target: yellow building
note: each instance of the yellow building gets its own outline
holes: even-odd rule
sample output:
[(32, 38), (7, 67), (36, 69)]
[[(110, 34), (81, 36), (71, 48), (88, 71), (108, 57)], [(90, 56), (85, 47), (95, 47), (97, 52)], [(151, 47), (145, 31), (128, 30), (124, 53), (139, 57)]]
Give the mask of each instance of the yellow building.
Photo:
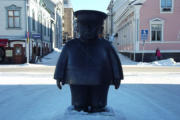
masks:
[(63, 28), (64, 26), (63, 37), (64, 42), (66, 42), (71, 39), (73, 38), (73, 9), (71, 4), (69, 0), (64, 0), (64, 17), (63, 17), (64, 19)]

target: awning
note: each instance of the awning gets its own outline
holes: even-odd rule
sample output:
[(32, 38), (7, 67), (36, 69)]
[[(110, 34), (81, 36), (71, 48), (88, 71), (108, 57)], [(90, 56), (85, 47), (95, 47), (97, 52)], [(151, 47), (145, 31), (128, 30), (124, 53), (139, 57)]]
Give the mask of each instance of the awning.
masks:
[(0, 39), (0, 47), (2, 47), (7, 46), (8, 40), (9, 39)]

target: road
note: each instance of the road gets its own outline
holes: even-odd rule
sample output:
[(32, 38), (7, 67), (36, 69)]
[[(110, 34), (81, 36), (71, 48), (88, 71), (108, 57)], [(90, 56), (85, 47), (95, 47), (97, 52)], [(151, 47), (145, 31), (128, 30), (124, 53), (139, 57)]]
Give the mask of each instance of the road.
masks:
[[(42, 66), (34, 67), (26, 66), (24, 67), (21, 66), (17, 67), (0, 67), (0, 97), (0, 116), (0, 120), (93, 120), (112, 120), (107, 116), (87, 115), (67, 116), (65, 113), (68, 107), (71, 103), (71, 97), (70, 90), (68, 85), (63, 86), (63, 90), (59, 91), (55, 84), (56, 83), (53, 79), (53, 75), (55, 67), (53, 66)], [(108, 106), (112, 107), (116, 116), (112, 117), (116, 120), (131, 120), (135, 119), (140, 120), (179, 120), (180, 116), (180, 111), (179, 113), (180, 105), (179, 103), (180, 99), (180, 82), (179, 78), (180, 72), (180, 67), (143, 67), (123, 66), (124, 74), (124, 79), (119, 89), (115, 91), (114, 86), (110, 87), (108, 98)]]
[[(180, 67), (176, 67), (170, 66), (171, 67), (161, 66), (153, 66), (155, 67), (149, 66), (146, 67), (142, 66), (144, 67), (132, 66), (123, 66), (123, 70), (125, 73), (128, 72), (173, 72), (180, 73)], [(6, 67), (1, 67), (0, 70), (0, 72), (32, 72), (47, 73), (54, 73), (55, 67), (56, 66), (42, 66), (38, 67), (8, 67), (4, 68)]]
[(81, 113), (75, 114), (76, 115), (65, 114), (66, 110), (71, 104), (71, 97), (70, 90), (68, 86), (63, 86), (63, 88), (60, 92), (55, 85), (0, 85), (0, 101), (0, 120), (135, 120), (133, 119), (140, 120), (179, 120), (180, 116), (180, 110), (179, 112), (180, 106), (179, 102), (180, 100), (180, 86), (178, 85), (153, 85), (131, 84), (123, 84), (120, 89), (116, 90), (112, 87), (110, 88), (108, 98), (108, 106), (112, 107), (114, 111), (115, 116), (89, 115)]

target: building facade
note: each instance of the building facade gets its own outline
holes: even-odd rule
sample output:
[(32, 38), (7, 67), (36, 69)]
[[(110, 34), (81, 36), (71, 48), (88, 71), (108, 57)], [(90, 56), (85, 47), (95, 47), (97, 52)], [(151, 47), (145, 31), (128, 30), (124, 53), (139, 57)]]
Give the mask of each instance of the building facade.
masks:
[(57, 22), (56, 16), (61, 16), (61, 14), (56, 15), (55, 11), (57, 8), (57, 1), (41, 0), (7, 0), (9, 1), (0, 0), (1, 5), (0, 7), (1, 13), (0, 11), (0, 16), (2, 16), (0, 19), (0, 26), (2, 26), (0, 29), (0, 46), (1, 56), (0, 54), (1, 63), (16, 63), (16, 64), (28, 62), (36, 62), (38, 57), (41, 57), (47, 54), (53, 50), (53, 47), (57, 47), (59, 48), (59, 45), (55, 45), (53, 46), (53, 44), (60, 44), (55, 42), (58, 40), (62, 40), (62, 31), (58, 31), (58, 39), (55, 33), (57, 27), (57, 23), (61, 28), (60, 22), (61, 24), (61, 19)]
[(105, 22), (104, 27), (104, 32), (105, 38), (110, 39), (111, 39), (111, 38), (113, 35), (113, 9), (114, 3), (113, 5), (114, 1), (115, 0), (111, 0), (107, 8), (108, 11), (107, 15), (107, 19), (106, 17), (104, 24)]
[[(55, 30), (54, 31), (53, 48), (61, 48), (63, 43), (63, 29), (64, 31), (63, 24), (64, 8), (63, 0), (51, 0), (54, 1), (50, 3), (53, 3), (55, 6), (54, 7), (50, 6), (48, 7), (52, 10), (50, 11), (54, 11), (55, 12), (51, 14), (55, 14), (54, 16), (55, 18), (54, 17), (55, 22), (54, 20), (55, 26), (54, 24), (55, 28), (54, 28)], [(48, 1), (50, 0), (46, 0)], [(48, 5), (50, 5), (49, 3)]]
[(176, 0), (116, 0), (114, 3), (113, 12), (114, 34), (118, 35), (115, 38), (114, 44), (118, 51), (126, 55), (132, 59), (136, 61), (151, 61), (155, 60), (155, 52), (158, 47), (161, 51), (162, 57), (164, 59), (169, 58), (173, 58), (177, 61), (180, 61), (180, 24), (179, 19), (180, 21), (180, 1)]
[(65, 44), (66, 42), (74, 37), (73, 32), (74, 34), (73, 29), (74, 28), (73, 23), (74, 19), (73, 10), (70, 0), (64, 0), (64, 18), (63, 16), (64, 20), (63, 26), (64, 24), (63, 28), (64, 26), (63, 36), (63, 40)]

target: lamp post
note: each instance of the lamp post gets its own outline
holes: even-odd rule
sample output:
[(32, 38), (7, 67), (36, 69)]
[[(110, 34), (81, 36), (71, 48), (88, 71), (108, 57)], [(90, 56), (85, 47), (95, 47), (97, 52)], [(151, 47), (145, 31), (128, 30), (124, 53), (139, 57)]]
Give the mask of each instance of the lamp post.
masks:
[[(136, 13), (136, 34), (137, 32), (136, 37), (134, 44), (134, 62), (136, 59), (136, 44), (138, 39), (139, 41), (139, 16), (137, 14), (137, 9), (135, 13)], [(135, 0), (131, 2), (127, 5), (131, 6), (141, 6), (144, 4), (142, 3), (136, 3), (137, 0)], [(139, 11), (139, 7), (138, 8)], [(143, 51), (144, 51), (144, 50), (143, 49)]]
[(30, 43), (29, 34), (29, 17), (28, 19), (29, 15), (29, 0), (26, 0), (26, 20), (27, 22), (26, 23), (27, 27), (26, 25), (27, 30), (26, 37), (27, 37), (26, 42), (26, 52), (27, 60), (27, 64), (29, 64), (29, 41)]

